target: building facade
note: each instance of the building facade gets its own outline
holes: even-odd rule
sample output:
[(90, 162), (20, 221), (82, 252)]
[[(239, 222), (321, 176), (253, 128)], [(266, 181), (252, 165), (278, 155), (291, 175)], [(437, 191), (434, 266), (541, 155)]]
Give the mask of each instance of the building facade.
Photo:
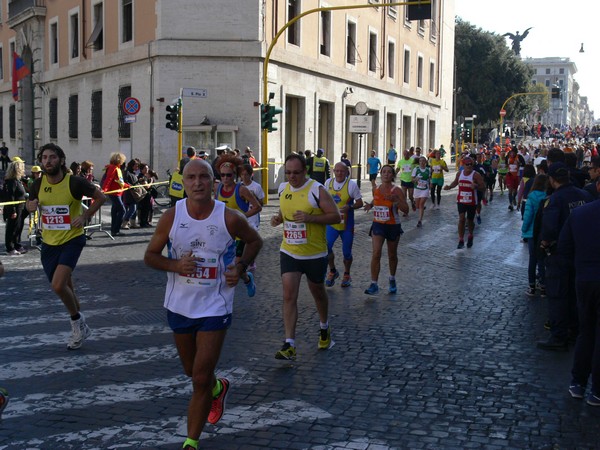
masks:
[(574, 62), (565, 57), (548, 57), (544, 58), (528, 58), (523, 60), (534, 69), (532, 84), (545, 86), (550, 93), (553, 87), (560, 87), (560, 98), (550, 98), (549, 110), (544, 113), (540, 119), (546, 124), (558, 127), (565, 126), (592, 126), (594, 113), (589, 108), (586, 97), (581, 95), (579, 85), (575, 79), (577, 68)]
[[(65, 150), (70, 161), (90, 159), (101, 168), (115, 150), (149, 163), (161, 175), (176, 166), (179, 152), (177, 133), (166, 128), (165, 108), (182, 94), (183, 147), (190, 145), (213, 154), (216, 146), (252, 147), (263, 164), (267, 158), (270, 188), (282, 181), (281, 161), (292, 151), (324, 149), (329, 161), (338, 161), (344, 151), (354, 163), (364, 165), (369, 151), (374, 148), (382, 159), (391, 144), (401, 150), (415, 145), (426, 149), (449, 144), (451, 131), (454, 33), (454, 0), (432, 0), (432, 20), (408, 21), (406, 5), (384, 6), (377, 0), (60, 0), (2, 0), (0, 14), (0, 136), (15, 153), (32, 163), (36, 149), (45, 142), (55, 142)], [(262, 156), (258, 150), (262, 147), (260, 108), (265, 80), (271, 104), (283, 109), (276, 131), (268, 134), (268, 149)], [(19, 82), (19, 99), (15, 102), (11, 94), (13, 50), (30, 66), (32, 74)], [(353, 132), (351, 116), (359, 115), (353, 106), (365, 102), (373, 129), (361, 135)], [(306, 14), (283, 31), (288, 21), (317, 8), (324, 9)], [(264, 64), (270, 46), (274, 41), (268, 64)]]

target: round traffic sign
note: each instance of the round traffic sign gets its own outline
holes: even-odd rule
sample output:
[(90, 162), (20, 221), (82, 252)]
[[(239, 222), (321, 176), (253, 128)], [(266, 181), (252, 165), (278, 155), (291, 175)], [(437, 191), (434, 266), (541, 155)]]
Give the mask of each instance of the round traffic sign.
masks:
[(503, 117), (506, 115), (506, 110), (502, 109), (500, 111), (500, 116)]
[(123, 109), (126, 114), (130, 115), (134, 115), (138, 113), (140, 109), (140, 103), (138, 99), (131, 97), (127, 97), (123, 102)]

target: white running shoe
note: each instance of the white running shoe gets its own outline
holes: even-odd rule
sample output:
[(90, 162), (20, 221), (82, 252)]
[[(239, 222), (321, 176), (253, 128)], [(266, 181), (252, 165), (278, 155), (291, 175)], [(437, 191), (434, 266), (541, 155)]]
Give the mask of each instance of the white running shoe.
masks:
[(84, 340), (88, 338), (92, 334), (91, 330), (85, 321), (84, 315), (80, 312), (80, 319), (76, 320), (71, 320), (72, 334), (69, 340), (67, 347), (68, 350), (72, 350), (79, 349), (82, 345)]

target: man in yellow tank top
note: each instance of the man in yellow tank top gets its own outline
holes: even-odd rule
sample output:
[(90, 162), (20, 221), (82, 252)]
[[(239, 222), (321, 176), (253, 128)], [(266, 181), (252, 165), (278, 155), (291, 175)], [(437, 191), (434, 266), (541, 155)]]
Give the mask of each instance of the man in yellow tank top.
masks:
[(285, 333), (285, 341), (282, 348), (276, 353), (275, 358), (279, 359), (294, 360), (296, 356), (295, 335), (298, 312), (297, 302), (300, 282), (302, 274), (306, 274), (309, 287), (315, 301), (320, 320), (320, 334), (318, 349), (329, 349), (332, 345), (331, 335), (328, 320), (328, 296), (325, 288), (324, 281), (327, 265), (326, 225), (340, 223), (340, 213), (332, 197), (322, 185), (315, 180), (307, 179), (307, 165), (304, 156), (296, 154), (289, 154), (285, 161), (285, 173), (288, 181), (279, 187), (280, 211), (271, 218), (271, 226), (283, 225), (284, 230), (280, 253), (281, 274), (283, 289), (283, 314)]
[[(67, 346), (70, 351), (80, 348), (84, 340), (92, 333), (80, 311), (80, 303), (73, 286), (72, 274), (86, 241), (84, 227), (106, 200), (105, 195), (93, 184), (84, 177), (72, 176), (67, 173), (65, 154), (59, 146), (50, 143), (42, 146), (38, 152), (37, 159), (44, 172), (41, 178), (35, 180), (30, 191), (30, 197), (26, 204), (27, 211), (33, 213), (40, 207), (42, 222), (42, 236), (41, 263), (55, 293), (59, 296), (71, 316), (72, 333)], [(93, 199), (89, 208), (84, 210), (82, 206), (83, 195)]]

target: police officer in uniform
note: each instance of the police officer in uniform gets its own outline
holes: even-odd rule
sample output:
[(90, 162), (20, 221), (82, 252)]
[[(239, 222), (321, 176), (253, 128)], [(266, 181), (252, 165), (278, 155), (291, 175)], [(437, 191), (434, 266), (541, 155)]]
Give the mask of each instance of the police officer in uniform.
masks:
[(572, 210), (593, 200), (589, 193), (574, 186), (570, 181), (568, 168), (563, 162), (555, 162), (549, 168), (548, 172), (550, 183), (554, 191), (546, 201), (542, 201), (542, 222), (540, 238), (540, 245), (547, 255), (546, 260), (546, 292), (548, 299), (550, 334), (548, 339), (537, 342), (537, 347), (544, 350), (555, 351), (568, 351), (569, 335), (576, 337), (578, 325), (576, 306), (574, 272), (572, 264), (565, 258), (556, 252), (556, 245), (562, 228)]

